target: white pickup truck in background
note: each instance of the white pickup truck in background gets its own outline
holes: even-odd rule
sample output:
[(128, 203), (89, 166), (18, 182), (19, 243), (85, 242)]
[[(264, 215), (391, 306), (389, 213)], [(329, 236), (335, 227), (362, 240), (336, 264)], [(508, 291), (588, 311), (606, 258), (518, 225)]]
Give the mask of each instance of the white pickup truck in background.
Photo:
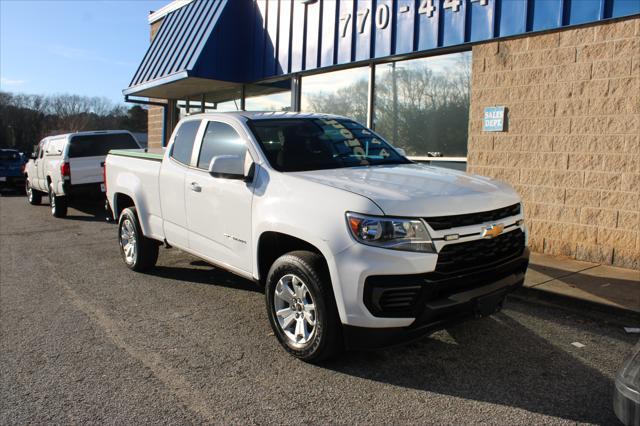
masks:
[(37, 149), (25, 167), (25, 187), (29, 203), (39, 205), (43, 194), (48, 194), (50, 201), (52, 214), (56, 217), (66, 217), (68, 203), (73, 198), (82, 198), (98, 196), (104, 192), (103, 173), (103, 166), (107, 153), (112, 149), (125, 149), (142, 150), (131, 132), (118, 130), (80, 132), (47, 137), (38, 144)]
[(265, 284), (266, 305), (271, 325), (282, 346), (299, 359), (316, 362), (334, 355), (345, 347), (374, 347), (414, 338), (464, 318), (488, 315), (500, 309), (507, 293), (522, 285), (528, 262), (527, 235), (520, 198), (509, 185), (487, 178), (413, 163), (374, 132), (347, 118), (320, 114), (266, 113), (238, 113), (199, 114), (181, 120), (163, 155), (112, 150), (106, 161), (107, 200), (118, 223), (119, 246), (125, 264), (137, 272), (154, 266), (160, 244), (172, 245), (241, 276)]

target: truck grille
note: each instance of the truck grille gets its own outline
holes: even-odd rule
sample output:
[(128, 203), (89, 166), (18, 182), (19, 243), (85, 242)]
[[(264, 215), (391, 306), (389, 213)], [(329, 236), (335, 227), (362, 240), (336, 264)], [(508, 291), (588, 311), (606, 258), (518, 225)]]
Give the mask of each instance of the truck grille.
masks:
[(466, 214), (450, 216), (423, 218), (430, 225), (433, 230), (441, 230), (479, 224), (498, 220), (520, 214), (521, 208), (519, 203), (510, 206), (490, 211)]
[(436, 268), (436, 272), (445, 273), (456, 273), (467, 270), (480, 267), (486, 267), (493, 264), (503, 262), (521, 255), (525, 247), (525, 235), (519, 228), (491, 239), (482, 239), (459, 243), (445, 245), (439, 253)]
[(525, 234), (519, 228), (492, 239), (482, 239), (446, 245), (439, 253), (435, 271), (427, 273), (411, 275), (388, 275), (370, 276), (366, 278), (364, 289), (364, 302), (369, 311), (376, 317), (415, 317), (424, 309), (425, 303), (432, 300), (443, 299), (452, 294), (477, 288), (515, 273), (523, 273), (527, 266), (528, 258), (521, 258), (525, 251)]

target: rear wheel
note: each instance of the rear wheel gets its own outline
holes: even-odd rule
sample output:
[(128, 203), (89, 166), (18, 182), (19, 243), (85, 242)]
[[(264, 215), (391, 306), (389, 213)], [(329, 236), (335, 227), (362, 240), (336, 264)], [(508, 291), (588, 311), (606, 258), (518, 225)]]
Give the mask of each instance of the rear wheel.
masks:
[(124, 210), (121, 214), (119, 220), (118, 230), (120, 251), (125, 264), (131, 269), (139, 272), (147, 270), (154, 266), (158, 258), (159, 244), (155, 241), (144, 236), (142, 232), (135, 207), (131, 207)]
[(54, 191), (53, 184), (49, 184), (49, 197), (50, 203), (51, 213), (54, 217), (61, 218), (66, 217), (67, 213), (67, 202), (66, 197), (61, 197), (56, 195)]
[(28, 202), (32, 205), (38, 205), (41, 203), (42, 195), (43, 194), (38, 191), (34, 190), (31, 186), (29, 179), (25, 179), (25, 192), (27, 196)]
[(289, 353), (302, 360), (315, 363), (325, 360), (339, 353), (342, 349), (342, 331), (329, 276), (321, 255), (308, 251), (295, 251), (282, 256), (275, 261), (268, 274), (265, 296), (270, 323), (280, 343)]

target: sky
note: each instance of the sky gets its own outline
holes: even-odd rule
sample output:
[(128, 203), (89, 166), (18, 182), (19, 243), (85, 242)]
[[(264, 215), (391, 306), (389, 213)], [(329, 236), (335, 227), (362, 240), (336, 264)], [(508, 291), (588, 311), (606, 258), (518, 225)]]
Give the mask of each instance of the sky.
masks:
[(45, 94), (64, 93), (105, 97), (116, 103), (123, 103), (122, 89), (127, 87), (149, 45), (149, 25), (147, 19), (149, 12), (156, 10), (167, 4), (170, 0), (65, 0), (0, 0), (0, 90), (14, 93)]

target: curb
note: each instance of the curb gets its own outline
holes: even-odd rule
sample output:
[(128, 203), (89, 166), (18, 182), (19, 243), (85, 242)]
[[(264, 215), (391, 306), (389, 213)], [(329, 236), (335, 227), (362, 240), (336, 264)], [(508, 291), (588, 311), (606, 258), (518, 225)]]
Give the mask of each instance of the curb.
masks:
[(639, 317), (640, 313), (629, 309), (599, 303), (587, 300), (572, 297), (534, 288), (522, 287), (510, 294), (510, 296), (523, 301), (536, 303), (566, 310), (585, 316), (589, 316), (594, 313), (605, 314), (614, 317), (612, 321), (624, 326), (640, 325)]

